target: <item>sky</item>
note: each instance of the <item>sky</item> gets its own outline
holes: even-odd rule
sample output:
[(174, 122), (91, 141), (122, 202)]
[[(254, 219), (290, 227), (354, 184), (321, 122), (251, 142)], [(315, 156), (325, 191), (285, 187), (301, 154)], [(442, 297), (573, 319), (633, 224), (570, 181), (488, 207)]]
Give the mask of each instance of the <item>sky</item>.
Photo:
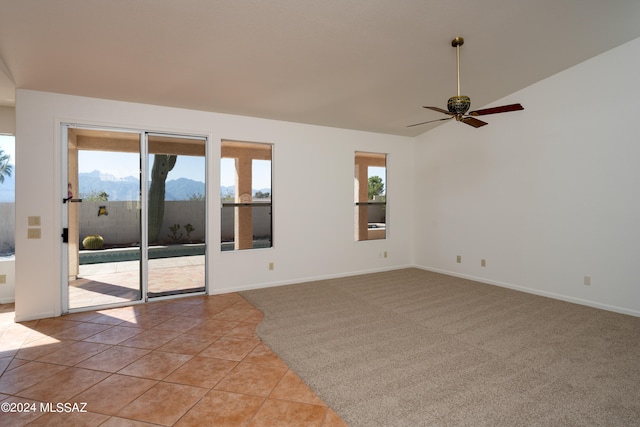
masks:
[(0, 135), (0, 147), (5, 153), (10, 155), (11, 159), (9, 163), (15, 165), (15, 145), (14, 143), (15, 137), (11, 135)]
[[(264, 189), (271, 189), (271, 162), (264, 160), (253, 160), (252, 171), (252, 188), (257, 190)], [(227, 187), (231, 186), (235, 186), (235, 163), (234, 159), (228, 158), (223, 158), (221, 161), (221, 166), (220, 170), (221, 176), (221, 186)]]

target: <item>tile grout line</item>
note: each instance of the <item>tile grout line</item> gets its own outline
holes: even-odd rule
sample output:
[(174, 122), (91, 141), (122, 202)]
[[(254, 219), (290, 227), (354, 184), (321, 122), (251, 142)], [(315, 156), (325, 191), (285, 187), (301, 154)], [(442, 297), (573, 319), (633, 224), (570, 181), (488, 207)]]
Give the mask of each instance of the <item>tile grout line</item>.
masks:
[[(169, 330), (163, 332), (176, 332), (174, 337), (153, 348), (121, 345), (126, 341), (147, 332), (162, 334), (163, 329), (155, 329), (160, 325), (175, 321), (180, 317), (188, 318), (189, 307), (184, 310), (173, 310), (169, 307), (176, 301), (164, 302), (156, 307), (146, 307), (139, 310), (134, 309), (130, 316), (116, 317), (121, 322), (115, 323), (97, 321), (108, 314), (96, 311), (83, 317), (65, 319), (61, 318), (42, 319), (28, 327), (32, 330), (21, 339), (21, 343), (1, 373), (0, 378), (6, 373), (30, 363), (38, 363), (62, 367), (62, 370), (8, 395), (20, 398), (17, 394), (50, 378), (58, 373), (73, 369), (92, 371), (107, 375), (97, 382), (76, 392), (69, 401), (117, 375), (154, 381), (151, 387), (127, 403), (121, 410), (134, 402), (158, 384), (169, 384), (182, 385), (202, 389), (205, 393), (188, 407), (175, 422), (179, 422), (204, 399), (212, 391), (245, 395), (262, 399), (261, 404), (251, 416), (247, 424), (251, 423), (268, 400), (272, 400), (323, 407), (324, 411), (319, 425), (323, 425), (327, 418), (331, 408), (323, 402), (325, 406), (301, 401), (272, 397), (275, 390), (282, 384), (284, 379), (290, 372), (295, 374), (257, 335), (255, 330), (265, 315), (238, 294), (238, 298), (233, 298), (220, 304), (211, 304), (212, 315), (206, 313), (206, 299), (190, 306), (203, 307), (203, 313), (192, 317), (201, 321), (189, 329)], [(264, 346), (285, 368), (275, 384), (266, 396), (221, 390), (215, 388), (236, 369), (241, 363), (255, 366), (274, 367), (280, 364), (259, 359), (260, 354), (254, 355), (259, 358), (253, 361), (250, 357), (260, 346)], [(169, 377), (196, 357), (225, 360), (229, 362), (233, 362), (233, 366), (210, 387), (205, 387), (182, 382), (168, 380)], [(213, 336), (188, 331), (209, 320), (235, 324), (221, 336), (216, 336), (210, 343), (193, 354), (176, 351), (161, 350), (162, 347), (181, 337)], [(75, 330), (67, 334), (75, 339), (61, 341), (61, 348), (51, 353), (40, 355), (32, 359), (21, 359), (19, 355), (25, 344), (44, 338), (62, 334), (69, 329), (82, 325), (102, 325), (106, 328), (80, 339), (75, 338)], [(161, 378), (157, 379), (120, 372), (153, 352), (185, 356), (189, 357)], [(78, 366), (90, 359), (106, 352), (118, 348), (124, 348), (140, 350), (147, 352), (114, 371)], [(238, 360), (200, 355), (223, 338), (256, 343)], [(42, 358), (78, 343), (106, 346), (96, 353), (90, 353), (68, 366), (62, 363), (38, 361)], [(90, 341), (91, 338), (116, 328), (116, 327), (138, 329), (135, 334), (117, 342)], [(164, 321), (150, 326), (129, 323), (146, 315), (168, 316)], [(116, 414), (94, 412), (110, 418), (117, 417), (137, 421), (144, 420)], [(222, 314), (235, 306), (237, 308), (226, 317)], [(16, 360), (24, 361), (21, 365), (10, 368)], [(246, 330), (253, 328), (252, 334), (247, 334)], [(5, 328), (2, 337), (6, 335)], [(248, 314), (244, 315), (245, 309)]]

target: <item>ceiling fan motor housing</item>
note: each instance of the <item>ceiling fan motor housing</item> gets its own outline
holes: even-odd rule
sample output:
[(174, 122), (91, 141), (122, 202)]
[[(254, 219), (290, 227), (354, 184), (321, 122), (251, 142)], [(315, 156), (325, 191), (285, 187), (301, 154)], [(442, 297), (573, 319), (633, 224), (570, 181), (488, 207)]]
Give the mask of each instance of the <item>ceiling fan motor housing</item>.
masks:
[(449, 99), (447, 105), (448, 111), (453, 114), (465, 114), (469, 110), (470, 106), (470, 98), (466, 96), (454, 96)]

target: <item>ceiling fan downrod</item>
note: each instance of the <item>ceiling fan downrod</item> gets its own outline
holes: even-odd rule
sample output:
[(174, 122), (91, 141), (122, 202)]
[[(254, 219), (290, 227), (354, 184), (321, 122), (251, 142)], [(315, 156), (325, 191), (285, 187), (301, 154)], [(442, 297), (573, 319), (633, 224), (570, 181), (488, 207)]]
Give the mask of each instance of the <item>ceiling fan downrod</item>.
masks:
[(460, 46), (464, 44), (464, 39), (461, 37), (456, 37), (451, 42), (452, 46), (456, 48), (457, 70), (457, 95), (459, 98), (460, 94)]
[(464, 44), (464, 39), (461, 37), (457, 37), (452, 40), (451, 45), (456, 48), (457, 64), (457, 96), (451, 97), (448, 101), (447, 106), (449, 112), (456, 116), (456, 120), (460, 121), (462, 117), (470, 108), (470, 97), (460, 95), (460, 46)]

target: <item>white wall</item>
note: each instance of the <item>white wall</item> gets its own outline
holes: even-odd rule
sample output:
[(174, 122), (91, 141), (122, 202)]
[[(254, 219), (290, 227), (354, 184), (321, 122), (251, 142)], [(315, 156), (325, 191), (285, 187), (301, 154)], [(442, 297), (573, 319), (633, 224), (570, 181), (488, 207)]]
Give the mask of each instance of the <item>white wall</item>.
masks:
[[(416, 202), (418, 235), (416, 239), (416, 263), (425, 268), (640, 316), (640, 82), (640, 38), (502, 99), (494, 105), (522, 102), (524, 111), (484, 117), (490, 125), (477, 129), (458, 123), (448, 123), (416, 138), (416, 186), (421, 196)], [(584, 286), (584, 276), (591, 276), (591, 286)], [(488, 260), (485, 269), (479, 265), (482, 258)], [(462, 255), (462, 264), (456, 264), (456, 255)]]
[(15, 108), (6, 106), (0, 106), (0, 134), (15, 134), (16, 128), (16, 117)]
[[(209, 153), (210, 180), (208, 200), (209, 242), (220, 242), (219, 177), (218, 173), (220, 141), (224, 139), (274, 143), (273, 164), (273, 193), (274, 247), (270, 249), (222, 252), (211, 250), (208, 259), (210, 293), (217, 293), (394, 268), (412, 265), (413, 208), (413, 140), (409, 138), (187, 110), (78, 97), (24, 90), (17, 90), (17, 134), (16, 157), (21, 167), (17, 169), (16, 214), (16, 317), (18, 321), (59, 315), (61, 311), (61, 230), (62, 196), (67, 192), (61, 176), (61, 151), (66, 145), (60, 141), (60, 123), (64, 122), (206, 135), (210, 137)], [(388, 153), (388, 213), (389, 231), (387, 241), (354, 242), (353, 205), (354, 154), (355, 150)], [(41, 240), (27, 239), (27, 216), (42, 216)], [(318, 200), (325, 201), (324, 209), (318, 209)], [(274, 271), (268, 271), (269, 261), (274, 263)], [(388, 251), (389, 258), (380, 258), (383, 251)]]
[(6, 283), (0, 284), (0, 304), (10, 303), (14, 302), (15, 282), (15, 258), (10, 258), (4, 259), (0, 258), (0, 275), (4, 275), (6, 279)]

